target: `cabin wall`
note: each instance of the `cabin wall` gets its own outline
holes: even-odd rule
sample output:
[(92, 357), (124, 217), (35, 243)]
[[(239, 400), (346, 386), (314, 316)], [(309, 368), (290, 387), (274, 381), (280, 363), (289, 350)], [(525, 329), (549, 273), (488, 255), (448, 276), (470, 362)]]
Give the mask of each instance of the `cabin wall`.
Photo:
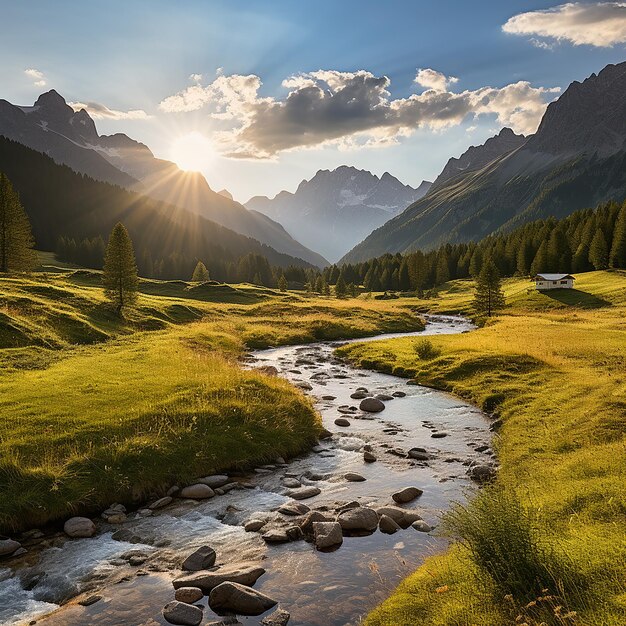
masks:
[(563, 281), (536, 281), (536, 289), (539, 290), (564, 289), (573, 289), (573, 279), (568, 279)]

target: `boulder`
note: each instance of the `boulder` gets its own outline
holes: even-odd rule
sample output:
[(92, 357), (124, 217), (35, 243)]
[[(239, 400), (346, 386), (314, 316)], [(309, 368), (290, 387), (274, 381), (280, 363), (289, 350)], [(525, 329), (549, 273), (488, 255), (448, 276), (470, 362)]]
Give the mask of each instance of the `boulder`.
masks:
[(262, 535), (263, 540), (267, 543), (273, 544), (282, 543), (286, 543), (290, 540), (285, 530), (273, 529)]
[(278, 512), (284, 515), (291, 516), (297, 516), (306, 514), (310, 511), (309, 507), (299, 502), (289, 502), (282, 505), (278, 508)]
[(368, 463), (376, 462), (377, 459), (375, 455), (368, 451), (364, 451), (363, 456), (365, 462)]
[(392, 497), (394, 501), (401, 504), (410, 502), (421, 496), (423, 493), (423, 491), (416, 487), (412, 486), (403, 489), (393, 494)]
[(385, 406), (383, 402), (376, 398), (364, 398), (361, 402), (359, 406), (360, 410), (367, 412), (377, 413), (384, 410)]
[(372, 531), (376, 529), (378, 525), (379, 519), (375, 510), (365, 507), (358, 507), (343, 511), (336, 517), (343, 530)]
[(396, 391), (392, 393), (393, 396), (397, 398), (401, 398), (406, 397), (407, 394), (405, 392), (401, 391)]
[(203, 570), (178, 577), (172, 581), (174, 588), (177, 589), (183, 587), (199, 587), (205, 594), (209, 592), (214, 588), (224, 582), (232, 582), (244, 585), (253, 585), (259, 577), (265, 573), (265, 569), (261, 567), (255, 562), (243, 562), (238, 564), (225, 565), (214, 570), (210, 571)]
[(392, 519), (402, 528), (408, 528), (412, 523), (422, 519), (415, 511), (394, 506), (384, 506), (375, 510), (379, 516), (386, 515)]
[(350, 398), (354, 399), (358, 399), (360, 400), (365, 398), (368, 396), (367, 392), (363, 391), (356, 391), (350, 395)]
[(344, 478), (349, 482), (362, 482), (366, 480), (366, 478), (360, 474), (352, 472), (347, 472), (349, 473), (344, 474)]
[(290, 489), (297, 489), (301, 487), (302, 485), (300, 481), (295, 478), (290, 477), (286, 477), (282, 479), (282, 482), (284, 486)]
[(64, 525), (64, 531), (69, 537), (76, 538), (92, 537), (96, 531), (96, 527), (91, 519), (83, 517), (74, 517), (67, 520)]
[(389, 394), (381, 394), (383, 393), (375, 395), (375, 398), (382, 401), (389, 401), (394, 399), (394, 396)]
[(389, 516), (383, 514), (380, 518), (379, 523), (379, 527), (380, 531), (386, 534), (393, 534), (402, 528)]
[(193, 604), (199, 601), (203, 598), (203, 593), (201, 589), (197, 587), (181, 587), (175, 591), (175, 600), (189, 604)]
[(411, 525), (414, 529), (420, 532), (424, 532), (426, 533), (431, 532), (432, 528), (430, 528), (432, 527), (422, 520), (415, 520)]
[(197, 607), (183, 602), (175, 601), (169, 602), (162, 610), (162, 614), (166, 621), (172, 624), (186, 626), (198, 626), (201, 622), (203, 618), (203, 610)]
[(285, 494), (295, 500), (302, 500), (314, 497), (320, 494), (321, 490), (317, 487), (311, 487), (304, 487), (297, 490), (292, 490)]
[(432, 438), (444, 438), (448, 436), (448, 434), (447, 432), (439, 431), (435, 431), (437, 432), (433, 432), (431, 435)]
[(263, 373), (269, 376), (277, 376), (278, 374), (278, 370), (275, 366), (269, 365), (265, 365), (258, 367), (258, 370)]
[(481, 483), (488, 482), (494, 479), (496, 475), (496, 469), (490, 465), (484, 464), (478, 464), (472, 466), (467, 472), (471, 479), (477, 482)]
[(342, 526), (337, 522), (323, 522), (313, 522), (313, 528), (314, 542), (317, 549), (321, 550), (341, 545), (343, 540)]
[(7, 537), (0, 536), (0, 556), (8, 556), (12, 554), (22, 547), (20, 543)]
[(311, 384), (307, 382), (303, 381), (303, 382), (296, 383), (295, 386), (303, 390), (307, 391), (311, 391), (313, 388)]
[(286, 611), (279, 608), (270, 615), (266, 617), (261, 620), (261, 626), (287, 626), (290, 619), (290, 614)]
[(200, 499), (206, 499), (214, 497), (215, 493), (211, 487), (202, 483), (199, 483), (185, 487), (180, 491), (179, 495), (181, 498)]
[(229, 477), (226, 475), (212, 475), (204, 477), (198, 480), (198, 483), (204, 484), (208, 486), (213, 489), (221, 487), (229, 482)]
[(182, 564), (182, 569), (186, 571), (197, 571), (209, 569), (215, 565), (216, 559), (216, 553), (214, 549), (209, 546), (201, 546), (184, 560)]
[(153, 510), (155, 510), (166, 506), (172, 502), (173, 500), (174, 499), (170, 496), (165, 496), (148, 505), (148, 509)]
[(344, 418), (338, 418), (334, 420), (335, 425), (342, 427), (348, 427), (351, 425), (348, 419)]
[(300, 525), (301, 530), (306, 534), (313, 534), (313, 527), (314, 523), (325, 522), (331, 521), (329, 518), (319, 511), (313, 511), (309, 513), (305, 519)]
[(252, 519), (245, 523), (244, 528), (245, 532), (256, 532), (260, 530), (267, 522), (263, 520), (258, 520)]
[(410, 458), (421, 461), (427, 461), (431, 459), (430, 455), (425, 449), (421, 448), (412, 448), (407, 453)]
[(258, 591), (234, 582), (224, 582), (212, 589), (209, 596), (209, 605), (212, 610), (221, 612), (226, 611), (241, 615), (260, 615), (276, 605), (276, 601)]

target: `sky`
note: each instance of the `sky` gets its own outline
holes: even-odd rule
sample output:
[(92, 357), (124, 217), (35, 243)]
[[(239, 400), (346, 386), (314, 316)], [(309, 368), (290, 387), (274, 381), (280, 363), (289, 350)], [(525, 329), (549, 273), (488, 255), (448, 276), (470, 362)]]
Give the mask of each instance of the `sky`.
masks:
[(71, 0), (31, 0), (24, 2), (0, 0), (0, 97), (19, 105), (31, 105), (40, 93), (55, 88), (74, 108), (84, 107), (94, 116), (100, 134), (124, 133), (148, 145), (155, 155), (203, 172), (214, 190), (227, 189), (242, 203), (254, 195), (272, 196), (284, 189), (294, 191), (301, 180), (311, 178), (317, 170), (350, 165), (381, 175), (387, 171), (412, 186), (435, 178), (450, 156), (458, 156), (471, 145), (479, 145), (506, 125), (527, 135), (535, 130), (547, 105), (574, 80), (582, 80), (607, 65), (625, 60), (626, 2), (536, 2), (465, 0), (318, 0), (311, 2), (292, 0), (110, 0), (100, 3)]

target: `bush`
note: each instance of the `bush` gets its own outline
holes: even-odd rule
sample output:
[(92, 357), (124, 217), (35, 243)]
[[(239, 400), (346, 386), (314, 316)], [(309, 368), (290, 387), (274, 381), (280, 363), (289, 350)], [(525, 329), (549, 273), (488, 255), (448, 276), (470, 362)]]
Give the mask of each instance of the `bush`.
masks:
[(441, 354), (441, 350), (435, 347), (430, 340), (426, 339), (422, 339), (415, 345), (415, 351), (421, 360), (430, 360), (437, 357)]

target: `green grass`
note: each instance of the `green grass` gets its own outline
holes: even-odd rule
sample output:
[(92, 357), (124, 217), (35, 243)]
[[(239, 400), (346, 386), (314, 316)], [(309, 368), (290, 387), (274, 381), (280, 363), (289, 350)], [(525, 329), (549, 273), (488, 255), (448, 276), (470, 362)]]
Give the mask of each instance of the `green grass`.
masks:
[[(438, 355), (433, 358), (419, 358), (416, 339), (399, 339), (344, 347), (338, 351), (359, 365), (410, 377), (470, 400), (504, 421), (495, 443), (501, 465), (492, 502), (478, 498), (457, 520), (455, 535), (459, 541), (448, 554), (428, 560), (421, 569), (402, 583), (395, 594), (368, 617), (367, 625), (438, 624), (511, 624), (521, 614), (521, 623), (620, 625), (626, 623), (626, 325), (626, 272), (594, 272), (580, 275), (575, 292), (547, 295), (528, 290), (526, 280), (508, 280), (505, 287), (510, 306), (498, 317), (473, 333), (429, 338)], [(535, 605), (526, 610), (527, 597), (520, 597), (519, 584), (504, 581), (499, 568), (503, 561), (514, 571), (513, 563), (535, 563), (538, 567), (520, 567), (520, 577), (529, 592), (536, 592), (535, 584), (540, 580), (561, 605), (578, 613), (566, 620), (553, 613), (540, 615)], [(471, 310), (471, 282), (457, 281), (440, 290), (439, 296), (425, 306), (447, 312)], [(505, 496), (520, 504), (515, 517), (528, 516), (534, 554), (509, 540), (521, 532), (512, 522), (503, 527), (497, 520), (509, 519)], [(551, 575), (535, 576), (541, 567)], [(476, 545), (484, 547), (478, 559)]]
[(180, 281), (142, 281), (138, 304), (120, 320), (103, 299), (97, 272), (61, 269), (57, 272), (41, 272), (28, 277), (0, 277), (0, 528), (4, 533), (65, 518), (73, 512), (98, 512), (114, 501), (136, 504), (163, 493), (171, 484), (186, 482), (215, 471), (248, 466), (299, 453), (317, 439), (322, 425), (309, 400), (298, 390), (278, 378), (241, 369), (238, 359), (246, 349), (326, 339), (364, 336), (387, 331), (421, 329), (423, 322), (412, 312), (413, 300), (392, 303), (361, 299), (339, 300), (279, 292), (250, 285), (194, 285)]

